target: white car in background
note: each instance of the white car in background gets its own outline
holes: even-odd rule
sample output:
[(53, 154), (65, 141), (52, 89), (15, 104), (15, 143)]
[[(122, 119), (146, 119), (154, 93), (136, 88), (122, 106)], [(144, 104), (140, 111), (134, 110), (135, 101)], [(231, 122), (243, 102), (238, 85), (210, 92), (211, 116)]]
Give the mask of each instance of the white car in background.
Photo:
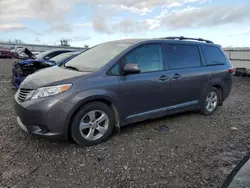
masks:
[[(21, 46), (13, 46), (15, 47), (11, 47), (10, 50), (14, 55), (14, 57), (22, 59), (28, 59), (31, 57), (29, 56), (24, 52), (26, 48)], [(35, 50), (28, 50), (31, 51), (32, 54), (36, 56), (37, 55), (41, 53)]]
[(14, 46), (9, 49), (12, 53), (15, 58), (23, 58), (21, 57), (25, 55), (23, 54), (22, 53), (22, 52), (25, 48), (21, 46)]
[(25, 47), (19, 46), (13, 46), (15, 47), (11, 47), (10, 50), (12, 52), (19, 52), (25, 49), (23, 48)]
[(29, 50), (36, 56), (41, 53), (41, 52), (34, 50)]

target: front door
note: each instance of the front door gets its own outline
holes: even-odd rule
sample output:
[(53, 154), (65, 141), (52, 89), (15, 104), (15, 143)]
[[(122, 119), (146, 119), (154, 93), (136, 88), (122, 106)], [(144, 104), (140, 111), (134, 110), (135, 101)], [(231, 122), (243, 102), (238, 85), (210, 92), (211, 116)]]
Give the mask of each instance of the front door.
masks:
[(162, 52), (162, 45), (158, 43), (156, 44), (154, 43), (141, 46), (136, 48), (126, 56), (123, 60), (124, 64), (130, 63), (134, 63), (138, 64), (142, 72), (138, 74), (133, 74), (120, 77), (120, 92), (119, 97), (122, 109), (122, 115), (124, 115), (120, 118), (129, 123), (156, 117), (161, 112), (164, 107), (169, 106), (166, 102), (170, 94), (170, 79), (164, 66)]

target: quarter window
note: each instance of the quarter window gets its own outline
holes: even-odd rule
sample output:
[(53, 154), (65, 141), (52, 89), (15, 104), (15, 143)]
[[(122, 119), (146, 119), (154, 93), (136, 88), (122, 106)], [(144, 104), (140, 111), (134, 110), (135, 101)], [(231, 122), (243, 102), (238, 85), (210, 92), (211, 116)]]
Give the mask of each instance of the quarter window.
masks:
[(204, 45), (200, 48), (202, 48), (203, 53), (205, 57), (206, 63), (208, 65), (222, 65), (226, 64), (227, 61), (224, 54), (222, 53), (218, 47), (214, 46), (204, 46)]
[(165, 48), (166, 59), (168, 66), (169, 69), (180, 69), (185, 68), (200, 67), (201, 65), (201, 63), (199, 51), (197, 46), (189, 45), (172, 45), (168, 44)]
[(109, 70), (107, 74), (109, 75), (113, 75), (116, 76), (120, 75), (120, 67), (118, 63), (116, 65)]
[(161, 46), (160, 44), (150, 44), (152, 45), (147, 45), (140, 47), (139, 47), (136, 49), (131, 53), (125, 57), (125, 62), (126, 64), (130, 63), (134, 63), (139, 65), (140, 68), (142, 73), (146, 72), (150, 72), (163, 70), (163, 62)]

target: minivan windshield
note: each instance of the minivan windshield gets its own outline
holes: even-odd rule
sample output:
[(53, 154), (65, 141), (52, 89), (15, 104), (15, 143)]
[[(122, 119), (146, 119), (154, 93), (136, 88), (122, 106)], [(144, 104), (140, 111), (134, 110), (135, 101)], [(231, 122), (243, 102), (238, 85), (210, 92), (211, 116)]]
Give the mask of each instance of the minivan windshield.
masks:
[(127, 48), (132, 44), (130, 43), (120, 42), (116, 41), (118, 42), (109, 42), (101, 44), (98, 45), (88, 50), (67, 62), (64, 67), (73, 67), (77, 70), (85, 72), (92, 72), (96, 71), (102, 67)]

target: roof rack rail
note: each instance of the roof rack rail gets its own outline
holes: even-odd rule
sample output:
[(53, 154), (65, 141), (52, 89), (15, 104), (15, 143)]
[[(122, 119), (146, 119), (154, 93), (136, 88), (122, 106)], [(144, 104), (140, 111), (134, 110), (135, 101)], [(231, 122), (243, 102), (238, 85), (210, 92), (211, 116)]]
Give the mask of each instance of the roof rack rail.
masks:
[(212, 41), (200, 38), (190, 38), (181, 36), (179, 37), (164, 37), (163, 39), (180, 40), (193, 40), (200, 41), (208, 43), (214, 43)]

